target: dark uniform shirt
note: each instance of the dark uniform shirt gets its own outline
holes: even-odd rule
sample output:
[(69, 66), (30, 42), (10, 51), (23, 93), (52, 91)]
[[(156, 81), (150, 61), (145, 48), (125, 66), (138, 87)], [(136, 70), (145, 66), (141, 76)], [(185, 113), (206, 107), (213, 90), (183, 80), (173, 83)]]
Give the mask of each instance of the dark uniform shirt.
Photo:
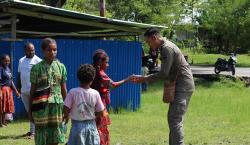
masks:
[(162, 46), (158, 49), (160, 49), (161, 59), (161, 71), (155, 74), (149, 75), (146, 79), (146, 81), (153, 81), (163, 79), (166, 85), (175, 80), (176, 80), (176, 92), (193, 92), (195, 88), (193, 77), (189, 64), (186, 61), (183, 55), (178, 47), (173, 43), (166, 39), (165, 40), (164, 38)]

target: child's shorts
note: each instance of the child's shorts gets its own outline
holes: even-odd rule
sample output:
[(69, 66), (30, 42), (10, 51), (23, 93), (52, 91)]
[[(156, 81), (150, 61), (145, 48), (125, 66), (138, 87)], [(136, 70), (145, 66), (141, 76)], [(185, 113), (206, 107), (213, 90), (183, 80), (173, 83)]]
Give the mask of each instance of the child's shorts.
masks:
[(72, 126), (70, 132), (69, 138), (68, 145), (100, 145), (100, 140), (96, 125), (96, 122), (93, 120), (80, 121), (72, 120)]

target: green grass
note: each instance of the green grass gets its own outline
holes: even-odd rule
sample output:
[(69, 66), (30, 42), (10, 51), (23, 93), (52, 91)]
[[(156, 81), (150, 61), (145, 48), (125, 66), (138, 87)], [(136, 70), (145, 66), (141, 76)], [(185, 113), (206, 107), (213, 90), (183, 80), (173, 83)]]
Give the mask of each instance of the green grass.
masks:
[[(245, 87), (243, 83), (237, 79), (221, 77), (222, 78), (213, 78), (209, 80), (201, 79), (196, 79), (196, 90), (191, 99), (189, 108), (185, 118), (184, 128), (185, 130), (185, 143), (189, 145), (220, 145), (218, 144), (227, 145), (250, 145), (250, 139), (249, 135), (250, 129), (250, 103), (249, 99), (250, 89)], [(111, 113), (112, 125), (110, 126), (111, 140), (111, 145), (163, 145), (168, 144), (168, 132), (167, 115), (168, 105), (161, 102), (162, 90), (162, 83), (158, 81), (158, 83), (151, 85), (148, 91), (142, 95), (142, 99), (141, 108), (135, 112), (129, 112), (123, 111), (118, 114)], [(33, 144), (33, 141), (28, 140), (18, 137), (27, 131), (29, 126), (27, 121), (19, 121), (9, 125), (8, 128), (0, 128), (0, 145), (24, 145)]]
[[(198, 53), (194, 53), (189, 50), (185, 49), (186, 50), (182, 50), (184, 54), (188, 55), (189, 59), (189, 62), (193, 65), (214, 65), (218, 57), (219, 58), (224, 58), (228, 59), (229, 57), (228, 55), (216, 54), (212, 54)], [(242, 67), (250, 67), (250, 55), (246, 54), (238, 54), (237, 57), (237, 64), (235, 65)]]

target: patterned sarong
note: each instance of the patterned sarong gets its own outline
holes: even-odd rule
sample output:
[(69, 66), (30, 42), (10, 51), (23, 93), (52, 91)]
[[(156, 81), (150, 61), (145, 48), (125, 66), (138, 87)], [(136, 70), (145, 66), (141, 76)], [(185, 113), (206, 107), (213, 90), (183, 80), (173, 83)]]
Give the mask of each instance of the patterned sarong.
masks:
[(14, 113), (14, 102), (13, 97), (12, 90), (11, 88), (7, 86), (3, 86), (2, 89), (2, 97), (0, 97), (0, 113)]
[(35, 133), (35, 141), (36, 145), (43, 145), (57, 143), (63, 143), (64, 141), (65, 136), (64, 133), (62, 120), (63, 110), (63, 104), (52, 103), (48, 103), (45, 108), (38, 111), (33, 111), (32, 114), (35, 124), (36, 128)]

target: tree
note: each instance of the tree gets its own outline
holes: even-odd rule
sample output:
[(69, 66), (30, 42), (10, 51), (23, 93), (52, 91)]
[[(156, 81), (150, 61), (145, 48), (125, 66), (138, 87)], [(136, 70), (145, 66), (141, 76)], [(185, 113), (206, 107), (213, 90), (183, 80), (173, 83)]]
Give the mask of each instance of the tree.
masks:
[(208, 46), (216, 48), (217, 52), (227, 52), (225, 53), (234, 52), (246, 52), (250, 50), (249, 36), (250, 30), (250, 1), (246, 0), (229, 0), (231, 1), (225, 0), (211, 0), (203, 4), (203, 9), (201, 15), (198, 19), (201, 25), (200, 28), (200, 36), (203, 42)]
[[(160, 25), (164, 25), (168, 27), (168, 29), (164, 30), (163, 34), (169, 38), (174, 35), (172, 30), (181, 28), (190, 29), (187, 31), (195, 33), (194, 41), (198, 37), (205, 47), (208, 48), (215, 48), (216, 52), (246, 52), (250, 50), (250, 42), (248, 41), (250, 38), (250, 0), (106, 0), (106, 17), (128, 21), (146, 23)], [(63, 8), (71, 10), (78, 11), (90, 14), (99, 15), (99, 0), (67, 0), (66, 4)], [(181, 22), (186, 17), (192, 18), (192, 24), (196, 24), (196, 20), (198, 23), (198, 34), (196, 33), (197, 29), (197, 25), (193, 25), (187, 24), (189, 27), (173, 27)], [(27, 0), (33, 2), (42, 3), (44, 0)], [(206, 49), (211, 50), (213, 49)]]
[(67, 2), (65, 6), (63, 7), (66, 9), (77, 11), (81, 12), (95, 15), (99, 15), (99, 0), (67, 0)]

